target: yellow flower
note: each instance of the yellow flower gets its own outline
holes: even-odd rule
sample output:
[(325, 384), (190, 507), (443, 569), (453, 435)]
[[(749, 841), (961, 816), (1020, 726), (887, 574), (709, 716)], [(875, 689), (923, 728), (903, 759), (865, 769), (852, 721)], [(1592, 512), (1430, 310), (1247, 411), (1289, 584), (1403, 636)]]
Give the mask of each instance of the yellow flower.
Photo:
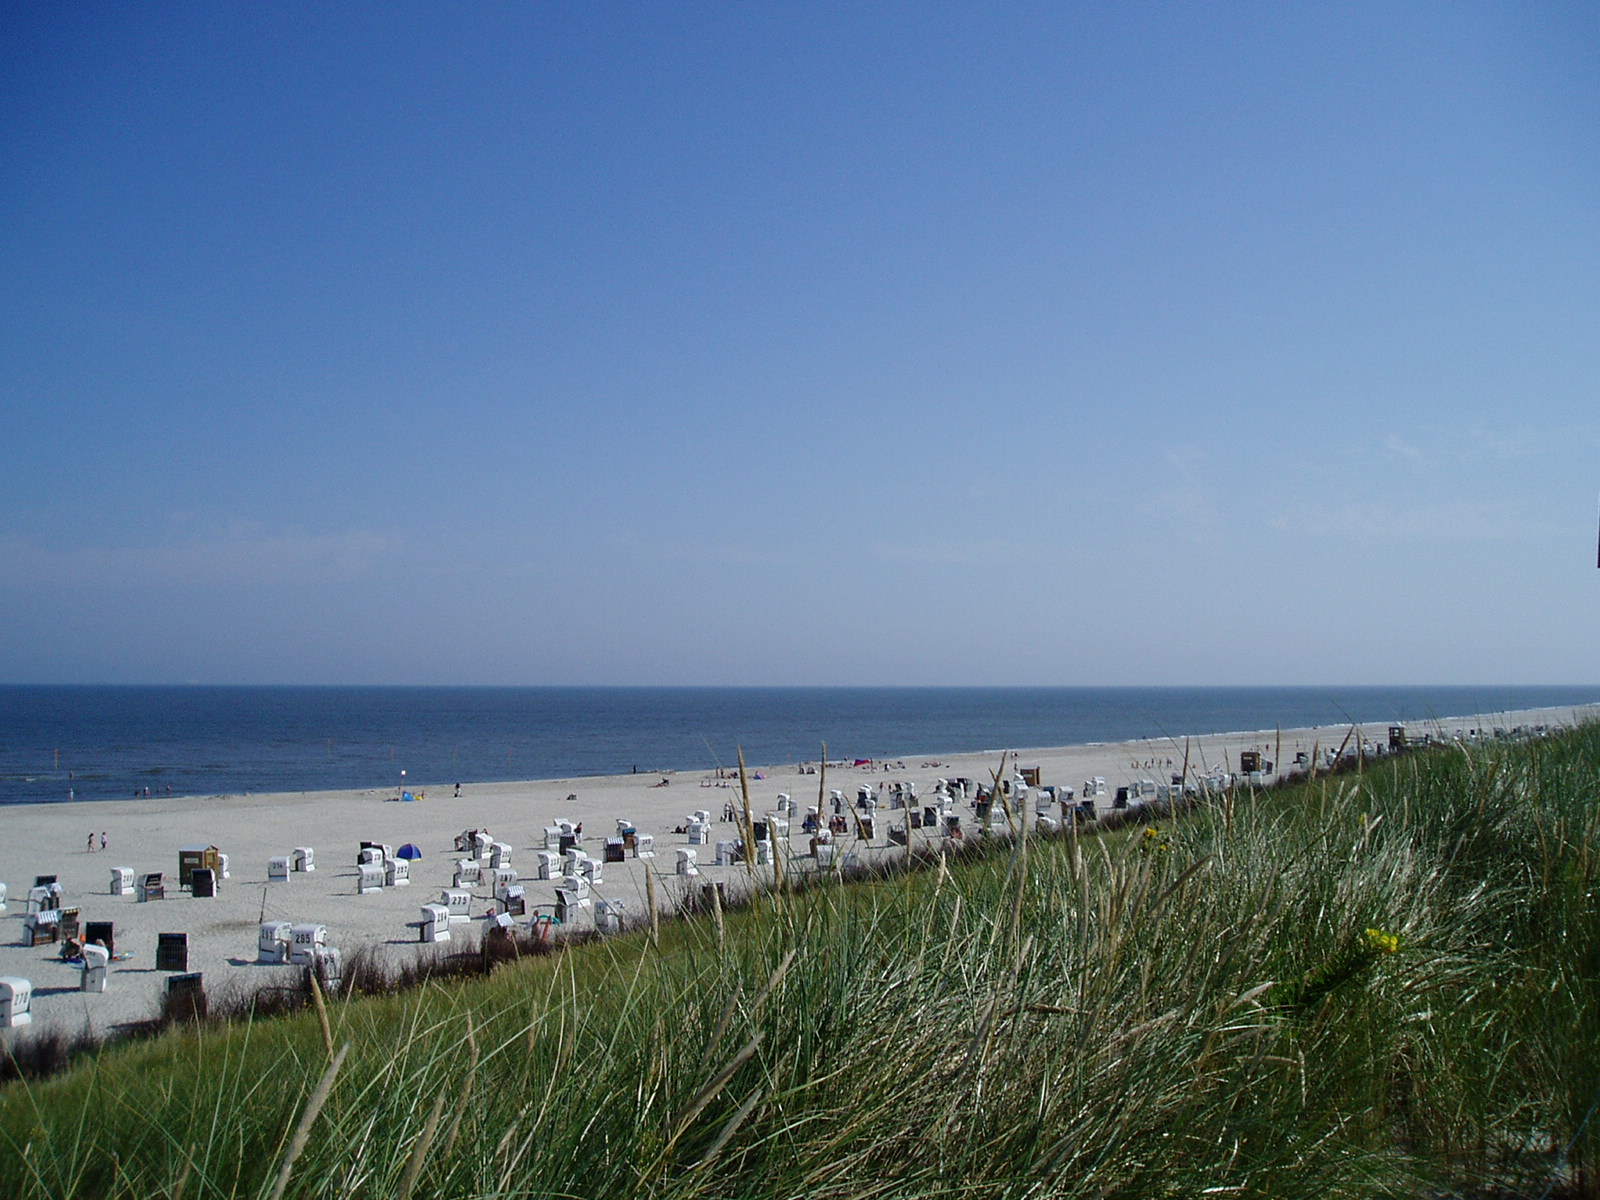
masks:
[(1369, 948), (1379, 953), (1392, 954), (1397, 952), (1401, 945), (1401, 938), (1397, 935), (1374, 928), (1368, 928), (1365, 932), (1365, 939)]

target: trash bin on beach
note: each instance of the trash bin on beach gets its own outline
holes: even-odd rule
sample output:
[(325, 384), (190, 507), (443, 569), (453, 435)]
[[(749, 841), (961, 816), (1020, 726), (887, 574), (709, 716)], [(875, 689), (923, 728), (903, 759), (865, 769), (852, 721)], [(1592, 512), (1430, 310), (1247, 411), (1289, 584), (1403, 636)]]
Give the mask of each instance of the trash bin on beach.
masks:
[(102, 946), (113, 955), (115, 955), (114, 922), (105, 921), (85, 922), (83, 937), (84, 943), (94, 943)]
[(158, 933), (155, 963), (155, 969), (159, 971), (169, 971), (184, 972), (188, 971), (189, 954), (189, 935), (185, 932)]
[(208, 1003), (203, 982), (203, 973), (181, 973), (167, 979), (163, 1008), (163, 1014), (174, 1021), (205, 1019), (208, 1012)]
[(6, 976), (0, 978), (0, 1028), (23, 1026), (32, 1023), (31, 1005), (32, 985), (30, 981), (19, 977)]

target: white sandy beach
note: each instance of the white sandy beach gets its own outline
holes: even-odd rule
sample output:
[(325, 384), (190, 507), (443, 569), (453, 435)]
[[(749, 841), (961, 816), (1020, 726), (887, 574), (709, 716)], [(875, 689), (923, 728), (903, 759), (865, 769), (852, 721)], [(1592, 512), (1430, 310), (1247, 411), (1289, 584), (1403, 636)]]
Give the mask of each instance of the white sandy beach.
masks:
[[(714, 823), (709, 843), (697, 847), (701, 882), (747, 879), (746, 866), (715, 866), (715, 843), (740, 836), (723, 818), (726, 803), (739, 804), (738, 781), (689, 772), (466, 785), (458, 798), (450, 781), (416, 781), (424, 800), (398, 803), (392, 790), (171, 798), (18, 806), (3, 809), (6, 836), (0, 846), (0, 879), (10, 887), (7, 911), (0, 918), (0, 974), (32, 981), (34, 1028), (90, 1029), (100, 1034), (156, 1014), (169, 972), (155, 970), (158, 933), (187, 932), (190, 971), (203, 973), (208, 988), (229, 980), (291, 982), (300, 967), (256, 964), (258, 925), (263, 919), (325, 924), (329, 943), (345, 952), (372, 945), (395, 957), (418, 952), (420, 908), (452, 883), (459, 832), (482, 827), (509, 845), (530, 906), (551, 905), (558, 882), (533, 878), (545, 827), (562, 818), (583, 824), (582, 848), (598, 860), (620, 817), (655, 838), (657, 857), (607, 864), (594, 895), (623, 900), (634, 917), (646, 913), (645, 870), (655, 870), (663, 907), (683, 894), (687, 881), (675, 876), (676, 852), (689, 838), (673, 832), (695, 810), (709, 810)], [(1282, 770), (1293, 765), (1296, 753), (1339, 748), (1350, 728), (1325, 727), (1015, 751), (1007, 766), (1039, 767), (1042, 784), (1079, 788), (1088, 777), (1103, 776), (1113, 793), (1097, 800), (1107, 810), (1117, 787), (1148, 779), (1163, 783), (1187, 764), (1191, 781), (1213, 769), (1237, 769), (1241, 750), (1259, 749)], [(80, 908), (82, 921), (113, 921), (116, 950), (132, 956), (113, 964), (105, 993), (82, 993), (80, 967), (61, 961), (59, 945), (22, 946), (28, 891), (37, 875), (58, 875), (66, 906)], [(853, 800), (859, 785), (911, 781), (925, 801), (941, 777), (988, 783), (1001, 762), (1002, 748), (979, 754), (931, 755), (867, 767), (828, 767), (824, 786)], [(1600, 716), (1600, 705), (1446, 719), (1408, 726), (1411, 735), (1462, 736), (1504, 728), (1568, 725)], [(356, 852), (361, 841), (418, 845), (424, 856), (411, 864), (411, 885), (357, 895)], [(757, 820), (774, 809), (781, 792), (803, 807), (818, 804), (819, 777), (793, 763), (750, 767), (752, 801)], [(193, 844), (214, 845), (229, 856), (230, 875), (215, 898), (197, 898), (177, 886), (178, 849)], [(109, 892), (113, 867), (166, 874), (167, 899), (147, 902)], [(268, 882), (268, 860), (301, 845), (314, 848), (317, 871)], [(473, 948), (481, 935), (480, 916), (495, 904), (488, 882), (474, 888), (473, 921), (454, 926), (450, 949)], [(844, 850), (885, 853), (889, 825), (906, 821), (884, 801), (870, 850), (851, 833), (839, 842)], [(814, 869), (796, 818), (786, 857), (796, 870)], [(1358, 735), (1370, 745), (1387, 744), (1387, 726), (1369, 723)], [(88, 836), (105, 832), (109, 848), (86, 850)], [(954, 809), (971, 828), (971, 799)], [(913, 829), (917, 846), (940, 835)]]

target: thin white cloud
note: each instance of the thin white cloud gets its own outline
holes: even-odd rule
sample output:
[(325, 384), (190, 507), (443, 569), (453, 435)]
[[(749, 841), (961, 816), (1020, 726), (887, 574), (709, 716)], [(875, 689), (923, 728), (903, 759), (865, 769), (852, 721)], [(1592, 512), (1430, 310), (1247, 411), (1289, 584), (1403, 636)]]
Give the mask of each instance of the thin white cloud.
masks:
[(1418, 461), (1424, 457), (1421, 450), (1404, 440), (1399, 434), (1391, 432), (1385, 436), (1382, 443), (1384, 450), (1393, 455)]
[(1427, 504), (1350, 503), (1341, 505), (1305, 506), (1288, 510), (1269, 520), (1268, 525), (1287, 534), (1348, 542), (1352, 539), (1372, 541), (1483, 542), (1547, 535), (1558, 529), (1554, 522), (1529, 515), (1522, 506), (1496, 502), (1459, 501)]

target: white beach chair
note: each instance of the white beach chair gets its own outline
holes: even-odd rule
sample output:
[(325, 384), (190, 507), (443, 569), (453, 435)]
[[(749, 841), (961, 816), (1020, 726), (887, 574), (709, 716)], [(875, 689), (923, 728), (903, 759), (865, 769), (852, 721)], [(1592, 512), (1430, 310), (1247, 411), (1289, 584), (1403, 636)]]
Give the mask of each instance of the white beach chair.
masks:
[(357, 870), (357, 894), (364, 895), (383, 891), (385, 884), (385, 870), (384, 865), (380, 862), (360, 865)]
[(441, 904), (447, 909), (451, 924), (461, 923), (469, 920), (472, 897), (472, 892), (458, 888), (449, 888), (441, 893)]
[(315, 871), (313, 847), (297, 847), (292, 850), (291, 861), (291, 871), (310, 873)]
[(325, 925), (318, 923), (302, 923), (291, 926), (290, 963), (312, 966), (319, 951), (326, 946), (327, 930)]
[(32, 985), (29, 980), (18, 977), (0, 977), (0, 1028), (23, 1026), (32, 1023), (31, 1005)]
[(268, 859), (268, 882), (288, 882), (291, 872), (291, 860), (289, 856), (275, 856)]
[(655, 857), (656, 853), (654, 849), (654, 835), (637, 834), (635, 844), (635, 857), (642, 859)]
[(546, 849), (535, 852), (538, 865), (537, 872), (537, 878), (541, 880), (550, 880), (559, 878), (563, 873), (564, 857), (553, 850)]
[(134, 891), (134, 870), (130, 867), (113, 867), (110, 872), (109, 894), (116, 896), (132, 895)]
[(82, 947), (84, 962), (79, 989), (84, 992), (103, 993), (107, 990), (110, 954), (103, 946), (89, 944)]
[(289, 921), (265, 921), (259, 925), (257, 962), (267, 964), (281, 964), (289, 962), (292, 945), (292, 926)]
[(686, 848), (677, 849), (676, 872), (678, 876), (693, 877), (698, 876), (699, 872), (697, 864), (697, 851)]
[(449, 909), (443, 904), (428, 904), (421, 907), (421, 929), (420, 940), (425, 943), (444, 942), (451, 940), (450, 928), (451, 918)]
[(615, 933), (621, 931), (625, 917), (626, 905), (622, 900), (602, 898), (596, 901), (594, 908), (596, 926), (602, 933)]
[(387, 858), (384, 863), (384, 877), (385, 885), (389, 887), (408, 886), (410, 882), (409, 874), (410, 860), (397, 858)]

